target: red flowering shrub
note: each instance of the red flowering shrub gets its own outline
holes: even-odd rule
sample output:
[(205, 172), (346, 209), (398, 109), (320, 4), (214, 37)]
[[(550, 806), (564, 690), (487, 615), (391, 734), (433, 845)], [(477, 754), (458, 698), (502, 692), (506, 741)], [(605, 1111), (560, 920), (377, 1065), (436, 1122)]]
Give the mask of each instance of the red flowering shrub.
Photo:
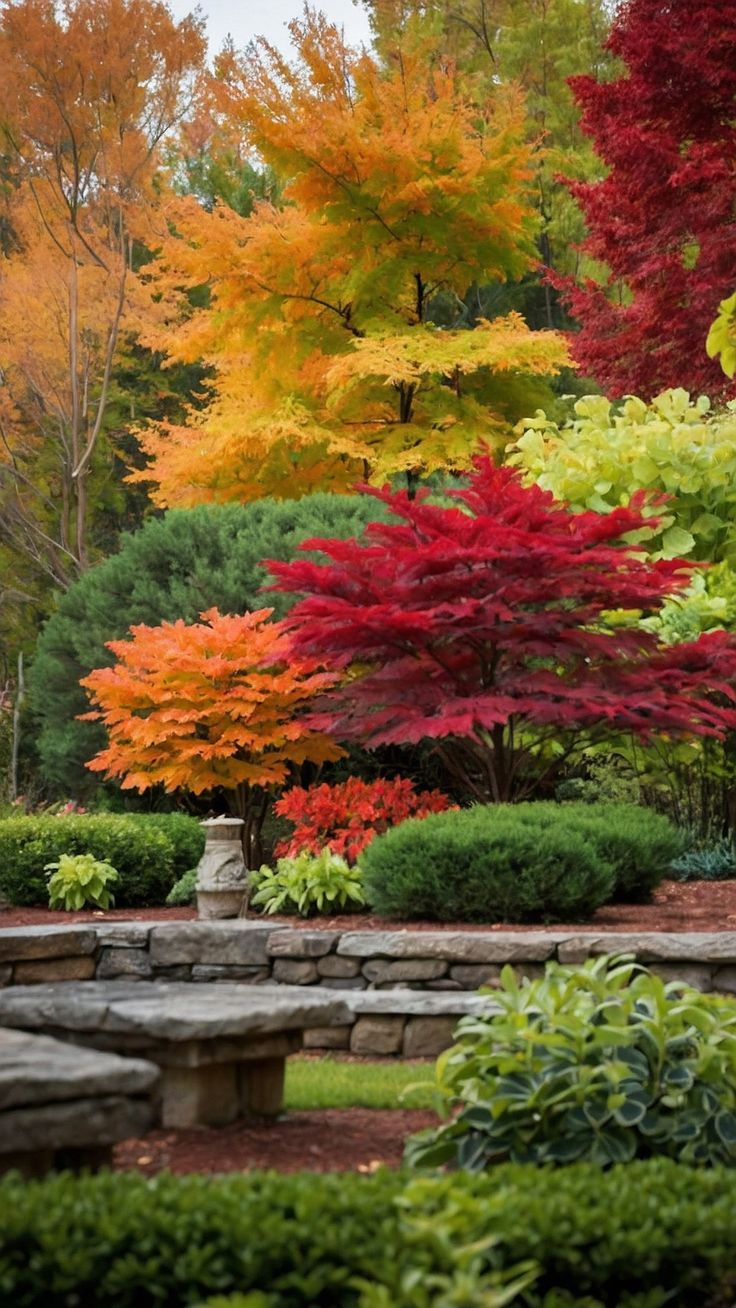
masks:
[(447, 797), (437, 790), (416, 792), (410, 779), (380, 779), (369, 783), (357, 778), (335, 785), (321, 784), (309, 788), (293, 787), (274, 804), (275, 813), (292, 821), (296, 827), (290, 838), (279, 843), (274, 851), (277, 857), (294, 857), (304, 850), (317, 854), (325, 847), (353, 863), (374, 837), (410, 817), (422, 817), (454, 807)]

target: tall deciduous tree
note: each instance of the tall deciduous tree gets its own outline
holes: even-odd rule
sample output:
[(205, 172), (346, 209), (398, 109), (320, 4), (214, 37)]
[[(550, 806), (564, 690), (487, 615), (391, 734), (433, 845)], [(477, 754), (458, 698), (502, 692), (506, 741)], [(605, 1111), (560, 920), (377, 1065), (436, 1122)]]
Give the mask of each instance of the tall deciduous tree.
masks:
[(82, 681), (96, 707), (88, 716), (105, 724), (110, 742), (88, 765), (91, 770), (122, 778), (122, 788), (143, 791), (157, 785), (196, 794), (222, 788), (227, 793), (232, 811), (245, 820), (243, 847), (250, 868), (261, 860), (260, 832), (271, 790), (285, 783), (292, 765), (338, 758), (342, 751), (327, 737), (306, 727), (298, 715), (313, 696), (334, 680), (305, 659), (285, 665), (280, 654), (281, 626), (269, 620), (272, 611), (267, 609), (240, 616), (222, 615), (214, 608), (201, 615), (201, 622), (189, 624), (179, 621), (154, 627), (133, 626), (130, 639), (109, 643), (117, 661), (113, 667), (97, 669)]
[(139, 329), (142, 300), (133, 269), (133, 241), (147, 236), (147, 213), (155, 201), (154, 178), (162, 140), (187, 109), (205, 53), (200, 20), (191, 17), (177, 24), (161, 0), (72, 0), (61, 9), (50, 0), (17, 0), (0, 8), (0, 134), (15, 186), (8, 199), (13, 242), (0, 267), (0, 541), (56, 585), (65, 586), (90, 562), (90, 487), (103, 468), (102, 449), (115, 360), (124, 333)]
[(385, 491), (373, 491), (404, 523), (369, 526), (366, 542), (312, 541), (326, 560), (271, 564), (281, 586), (305, 595), (284, 620), (294, 656), (316, 658), (336, 674), (351, 673), (327, 694), (310, 721), (339, 740), (372, 746), (432, 739), (451, 772), (480, 800), (504, 801), (524, 791), (539, 778), (539, 756), (557, 766), (580, 737), (622, 731), (646, 740), (655, 734), (719, 736), (735, 725), (736, 637), (724, 632), (707, 633), (694, 642), (664, 647), (653, 632), (607, 620), (611, 610), (656, 611), (664, 597), (685, 587), (690, 573), (682, 559), (647, 562), (621, 540), (646, 523), (637, 507), (575, 514), (536, 486), (524, 487), (514, 471), (481, 459), (467, 490), (453, 492), (459, 507), (445, 508)]
[[(488, 377), (555, 372), (566, 357), (558, 337), (530, 334), (518, 318), (496, 323), (474, 333), (438, 331), (428, 323), (428, 306), (440, 289), (462, 294), (480, 267), (489, 281), (520, 277), (534, 259), (530, 153), (523, 141), (523, 109), (515, 96), (499, 92), (492, 101), (475, 102), (429, 29), (413, 26), (382, 63), (347, 47), (337, 30), (308, 10), (303, 22), (290, 25), (300, 61), (294, 67), (263, 42), (241, 62), (229, 51), (220, 64), (225, 109), (266, 164), (287, 180), (281, 209), (264, 202), (247, 219), (222, 206), (210, 214), (193, 200), (172, 205), (168, 216), (175, 230), (164, 240), (155, 284), (180, 318), (168, 331), (150, 337), (173, 361), (202, 358), (216, 370), (209, 404), (184, 427), (166, 427), (144, 437), (157, 503), (187, 505), (206, 499), (246, 498), (349, 485), (359, 473), (381, 480), (398, 471), (415, 478), (434, 469), (465, 467), (479, 439), (497, 432), (499, 415), (483, 403)], [(207, 281), (211, 297), (207, 306), (195, 311), (180, 291)]]
[(736, 7), (728, 0), (628, 0), (614, 22), (608, 48), (625, 63), (625, 73), (606, 84), (589, 77), (574, 79), (573, 88), (582, 112), (582, 125), (609, 171), (604, 181), (570, 185), (583, 210), (589, 232), (582, 249), (608, 267), (603, 281), (558, 282), (581, 329), (571, 340), (575, 360), (613, 397), (632, 392), (648, 399), (665, 388), (678, 386), (716, 398), (730, 392), (717, 363), (707, 359), (703, 345), (718, 305), (736, 285)]

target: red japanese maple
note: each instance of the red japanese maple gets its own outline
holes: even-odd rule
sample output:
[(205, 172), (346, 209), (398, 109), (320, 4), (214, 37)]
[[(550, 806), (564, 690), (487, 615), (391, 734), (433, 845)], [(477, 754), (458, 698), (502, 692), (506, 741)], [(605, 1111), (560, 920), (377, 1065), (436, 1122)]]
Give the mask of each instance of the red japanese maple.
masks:
[(352, 863), (376, 835), (411, 817), (424, 817), (430, 813), (443, 811), (451, 807), (450, 800), (438, 790), (417, 792), (409, 778), (379, 779), (369, 782), (352, 776), (347, 781), (333, 785), (325, 783), (307, 788), (291, 787), (274, 805), (274, 812), (296, 824), (292, 835), (277, 846), (275, 851), (277, 856), (294, 856), (304, 849), (317, 853), (326, 846)]
[(729, 388), (717, 362), (706, 357), (703, 345), (720, 301), (736, 286), (736, 4), (731, 0), (629, 0), (615, 20), (607, 46), (626, 64), (622, 76), (602, 85), (589, 76), (570, 79), (582, 116), (582, 126), (610, 171), (602, 182), (569, 184), (583, 209), (589, 233), (581, 249), (610, 268), (610, 286), (552, 277), (582, 330), (571, 337), (571, 350), (579, 366), (613, 397), (632, 392), (649, 398), (666, 387), (679, 386), (718, 398)]
[(735, 725), (736, 636), (714, 631), (691, 643), (666, 648), (636, 622), (616, 623), (608, 618), (610, 610), (656, 611), (664, 597), (686, 586), (692, 569), (684, 560), (649, 561), (622, 542), (623, 534), (641, 529), (645, 520), (636, 504), (605, 514), (572, 512), (535, 485), (525, 487), (510, 468), (496, 468), (487, 458), (479, 459), (468, 489), (453, 492), (458, 507), (438, 507), (421, 494), (415, 501), (389, 491), (373, 491), (403, 522), (369, 526), (366, 541), (311, 540), (303, 547), (323, 552), (325, 562), (270, 563), (279, 588), (304, 594), (284, 623), (294, 655), (315, 657), (328, 668), (348, 675), (317, 701), (308, 721), (342, 741), (355, 741), (369, 747), (433, 738), (450, 771), (479, 799), (506, 800), (530, 785), (532, 757), (571, 747), (576, 733), (631, 732), (645, 738), (655, 733), (719, 735)]

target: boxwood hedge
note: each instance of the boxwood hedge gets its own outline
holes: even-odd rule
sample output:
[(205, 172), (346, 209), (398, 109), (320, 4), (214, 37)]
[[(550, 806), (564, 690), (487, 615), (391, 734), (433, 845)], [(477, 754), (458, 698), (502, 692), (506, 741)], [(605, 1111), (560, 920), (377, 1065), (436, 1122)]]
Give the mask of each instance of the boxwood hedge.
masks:
[(396, 1308), (420, 1308), (429, 1304), (490, 1304), (489, 1275), (511, 1276), (529, 1259), (534, 1263), (535, 1281), (512, 1301), (527, 1308), (722, 1308), (733, 1302), (736, 1262), (733, 1217), (736, 1206), (736, 1173), (719, 1169), (696, 1172), (669, 1159), (616, 1166), (607, 1173), (588, 1163), (555, 1170), (506, 1164), (483, 1176), (380, 1172), (372, 1176), (256, 1173), (214, 1177), (102, 1173), (78, 1178), (65, 1174), (26, 1184), (13, 1175), (0, 1180), (0, 1302), (18, 1308), (61, 1308), (98, 1303), (110, 1308), (175, 1308), (238, 1292), (275, 1308), (361, 1308), (366, 1304)]

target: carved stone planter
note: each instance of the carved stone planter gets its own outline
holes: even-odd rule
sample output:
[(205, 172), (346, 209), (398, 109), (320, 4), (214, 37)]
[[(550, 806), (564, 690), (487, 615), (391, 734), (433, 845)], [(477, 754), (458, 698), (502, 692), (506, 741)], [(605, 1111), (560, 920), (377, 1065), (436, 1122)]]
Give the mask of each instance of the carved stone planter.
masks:
[(242, 836), (243, 820), (238, 818), (220, 817), (206, 820), (202, 824), (206, 833), (205, 850), (199, 863), (196, 888), (198, 915), (200, 919), (237, 918), (244, 911), (248, 888), (248, 874), (244, 864), (242, 849)]

